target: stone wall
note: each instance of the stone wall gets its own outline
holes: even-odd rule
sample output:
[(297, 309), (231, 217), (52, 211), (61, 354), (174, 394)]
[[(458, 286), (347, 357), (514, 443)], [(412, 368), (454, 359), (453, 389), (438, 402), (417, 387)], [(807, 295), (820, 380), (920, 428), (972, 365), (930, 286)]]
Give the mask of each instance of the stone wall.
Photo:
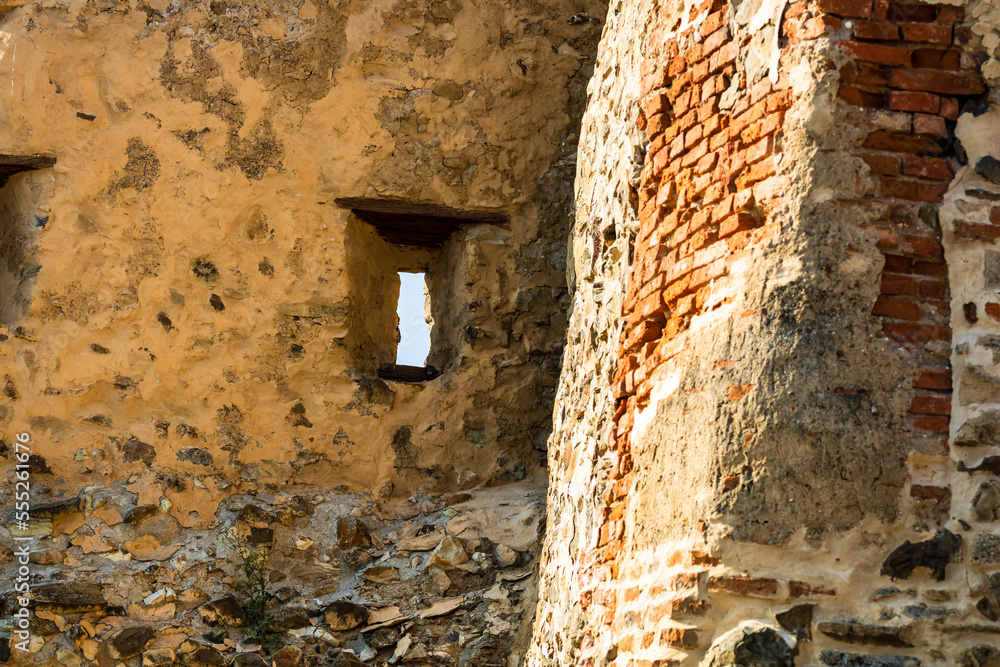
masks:
[[(210, 662), (241, 652), (240, 664), (254, 663), (288, 643), (291, 663), (407, 660), (506, 665), (533, 599), (530, 565), (539, 548), (545, 455), (566, 324), (566, 251), (577, 130), (603, 13), (601, 2), (569, 0), (512, 3), (501, 0), (209, 2), (158, 0), (13, 0), (0, 3), (0, 158), (40, 154), (56, 157), (56, 166), (15, 174), (0, 188), (0, 420), (6, 469), (15, 466), (14, 435), (30, 434), (33, 518), (25, 531), (13, 524), (14, 479), (7, 473), (0, 487), (5, 618), (11, 619), (14, 535), (33, 537), (33, 640), (13, 658), (37, 664)], [(383, 380), (376, 369), (394, 360), (399, 271), (427, 271), (438, 378), (417, 384)], [(467, 223), (436, 248), (394, 245), (336, 200), (354, 197), (402, 205), (428, 204), (505, 223)], [(280, 645), (255, 646), (241, 626), (238, 557), (221, 536), (233, 528), (270, 553), (271, 611)], [(360, 606), (346, 622), (331, 605), (346, 599)]]
[[(992, 161), (975, 162), (989, 153), (988, 104), (990, 28), (972, 18), (991, 15), (990, 7), (826, 0), (817, 3), (713, 2), (662, 5), (647, 13), (634, 2), (618, 10), (639, 17), (642, 87), (632, 100), (649, 143), (642, 169), (634, 261), (627, 265), (613, 389), (614, 426), (606, 432), (557, 423), (549, 460), (554, 480), (587, 480), (601, 500), (597, 507), (563, 502), (550, 490), (550, 524), (532, 664), (721, 665), (760, 650), (775, 664), (877, 665), (982, 664), (992, 659), (997, 616), (991, 582), (994, 543), (990, 451), (992, 440), (992, 363), (989, 348), (990, 215)], [(580, 170), (578, 203), (627, 197), (627, 187), (591, 180)], [(628, 61), (633, 49), (608, 24), (598, 62)], [(555, 413), (572, 415), (574, 375), (564, 374)], [(955, 347), (960, 406), (951, 406), (952, 326), (967, 339)], [(585, 334), (596, 303), (571, 320), (570, 344)], [(608, 101), (593, 93), (589, 113), (607, 114)], [(581, 205), (575, 242), (589, 244)], [(580, 164), (600, 143), (583, 135)], [(952, 305), (948, 271), (966, 295)], [(575, 523), (578, 542), (567, 547), (568, 528)], [(578, 572), (576, 587), (565, 584), (565, 572)], [(585, 128), (600, 138), (608, 123)], [(583, 274), (587, 257), (577, 254), (576, 271)], [(630, 116), (624, 108), (613, 115), (621, 124)]]

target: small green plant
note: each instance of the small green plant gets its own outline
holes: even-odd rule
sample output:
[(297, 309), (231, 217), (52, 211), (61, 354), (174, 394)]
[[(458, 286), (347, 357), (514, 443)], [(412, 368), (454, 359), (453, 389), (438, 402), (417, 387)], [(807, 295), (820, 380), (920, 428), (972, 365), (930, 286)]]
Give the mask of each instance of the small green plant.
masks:
[(236, 566), (240, 575), (234, 589), (244, 600), (243, 607), (249, 624), (244, 636), (248, 640), (262, 640), (272, 619), (272, 614), (267, 611), (267, 605), (274, 596), (270, 591), (268, 562), (270, 554), (270, 550), (248, 540), (246, 536), (240, 534), (235, 528), (222, 534), (222, 539), (236, 554), (239, 560)]

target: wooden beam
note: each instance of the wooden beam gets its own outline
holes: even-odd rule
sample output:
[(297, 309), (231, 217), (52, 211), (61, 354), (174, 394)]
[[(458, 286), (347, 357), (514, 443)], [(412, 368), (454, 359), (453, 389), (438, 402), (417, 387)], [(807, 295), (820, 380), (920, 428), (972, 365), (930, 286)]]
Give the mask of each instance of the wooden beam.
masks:
[(56, 163), (57, 159), (51, 156), (27, 155), (13, 155), (0, 153), (0, 187), (13, 175), (26, 171), (53, 167)]
[(386, 363), (381, 365), (377, 372), (378, 376), (384, 380), (414, 383), (425, 382), (434, 379), (440, 375), (440, 371), (433, 367), (399, 365)]
[(337, 198), (334, 203), (341, 208), (349, 209), (360, 219), (371, 224), (386, 241), (394, 244), (427, 247), (438, 247), (444, 244), (453, 232), (463, 226), (471, 224), (509, 225), (509, 218), (506, 214), (492, 211), (463, 210), (432, 203), (382, 199), (354, 198)]

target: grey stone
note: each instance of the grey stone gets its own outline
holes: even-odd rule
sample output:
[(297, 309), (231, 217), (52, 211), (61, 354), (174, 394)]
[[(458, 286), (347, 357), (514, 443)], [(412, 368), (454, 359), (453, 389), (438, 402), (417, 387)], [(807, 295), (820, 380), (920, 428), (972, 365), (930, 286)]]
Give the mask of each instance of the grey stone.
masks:
[(961, 655), (959, 663), (960, 667), (1000, 667), (1000, 650), (994, 647), (986, 645), (980, 645), (967, 650)]
[(874, 646), (899, 647), (908, 647), (912, 645), (901, 637), (899, 628), (852, 623), (828, 621), (817, 624), (817, 630), (828, 637), (847, 643)]
[(955, 437), (954, 444), (958, 446), (989, 446), (1000, 445), (1000, 411), (993, 410), (983, 412), (977, 417), (969, 419), (962, 425)]
[(717, 639), (708, 650), (699, 667), (794, 667), (794, 651), (777, 630), (760, 622), (749, 621), (726, 633)]
[(125, 463), (140, 461), (147, 466), (151, 466), (156, 456), (156, 451), (152, 446), (135, 438), (129, 438), (122, 447), (123, 457)]
[(998, 513), (1000, 509), (1000, 482), (993, 480), (981, 484), (973, 500), (973, 505), (978, 521), (995, 521), (999, 518)]
[(972, 559), (974, 563), (993, 564), (1000, 563), (1000, 535), (993, 535), (988, 534), (977, 536), (972, 548)]
[(778, 613), (774, 616), (783, 629), (792, 633), (800, 639), (811, 640), (812, 636), (811, 630), (814, 604), (800, 604), (784, 612)]
[[(974, 366), (967, 366), (962, 372), (960, 384), (961, 405), (968, 405), (978, 403), (994, 403), (1000, 394), (1000, 379), (983, 368)], [(1000, 261), (997, 263), (998, 279), (997, 288), (1000, 289)], [(1000, 253), (995, 253), (1000, 259)]]
[(981, 158), (975, 165), (975, 173), (976, 173), (992, 183), (1000, 185), (1000, 160), (988, 155)]
[(213, 464), (213, 459), (210, 453), (206, 450), (194, 447), (189, 447), (179, 450), (176, 456), (178, 460), (190, 462), (196, 465), (211, 467)]
[(907, 656), (889, 656), (854, 654), (833, 650), (823, 650), (820, 655), (820, 659), (824, 665), (831, 667), (917, 667), (922, 664), (919, 659)]

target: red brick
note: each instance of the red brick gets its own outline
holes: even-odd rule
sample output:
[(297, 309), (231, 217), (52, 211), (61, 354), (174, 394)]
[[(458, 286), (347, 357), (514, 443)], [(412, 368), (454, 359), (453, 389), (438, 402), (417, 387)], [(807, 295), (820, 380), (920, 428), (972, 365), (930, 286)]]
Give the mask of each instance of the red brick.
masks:
[(887, 7), (886, 19), (895, 22), (929, 22), (935, 20), (937, 13), (937, 7), (929, 4), (908, 4), (892, 3)]
[(704, 38), (711, 34), (726, 23), (727, 14), (724, 10), (720, 10), (708, 15), (699, 26), (698, 31), (701, 37)]
[(894, 69), (889, 72), (889, 85), (894, 88), (906, 90), (914, 90), (932, 92), (950, 95), (976, 95), (985, 91), (985, 86), (981, 78), (975, 75), (931, 69)]
[(686, 628), (666, 628), (660, 631), (659, 642), (659, 646), (682, 648), (689, 649), (697, 647), (699, 638), (698, 634), (694, 629)]
[(912, 58), (913, 67), (922, 68), (940, 69), (949, 70), (956, 70), (960, 69), (960, 61), (961, 51), (955, 48), (945, 49), (921, 48), (913, 51)]
[(951, 341), (951, 329), (947, 326), (940, 326), (907, 322), (884, 322), (882, 325), (884, 333), (891, 339), (900, 343), (913, 343), (922, 344), (932, 341)]
[(933, 140), (922, 137), (914, 137), (907, 134), (898, 134), (879, 130), (869, 134), (864, 143), (864, 147), (875, 150), (887, 151), (919, 155), (936, 156), (941, 154), (941, 149)]
[(916, 372), (916, 376), (913, 382), (913, 386), (917, 388), (927, 389), (948, 390), (952, 390), (952, 371), (949, 369), (940, 370), (936, 369), (922, 369)]
[(945, 434), (949, 433), (949, 418), (942, 416), (935, 416), (931, 417), (920, 417), (914, 418), (912, 422), (915, 428), (920, 430), (929, 431), (935, 433)]
[(670, 111), (671, 107), (669, 99), (665, 92), (661, 91), (653, 94), (647, 99), (643, 109), (648, 118), (663, 113)]
[(777, 596), (778, 583), (775, 579), (744, 577), (724, 577), (710, 577), (708, 581), (708, 591), (715, 593), (724, 593), (746, 597), (762, 597), (767, 598)]
[(872, 4), (871, 0), (818, 0), (817, 4), (822, 11), (844, 17), (863, 18), (869, 18), (872, 14)]
[[(914, 256), (931, 259), (943, 260), (943, 248), (937, 239), (918, 235), (902, 235), (903, 246), (909, 250), (906, 254)], [(947, 186), (941, 185), (932, 185), (925, 184), (925, 187), (938, 187), (943, 189)]]
[(913, 396), (909, 410), (911, 413), (925, 415), (951, 415), (951, 401), (948, 396), (924, 394)]
[(949, 137), (948, 131), (943, 117), (934, 115), (916, 113), (913, 118), (913, 132), (916, 134), (921, 134), (940, 137)]
[(836, 596), (836, 591), (827, 587), (811, 585), (805, 582), (797, 581), (789, 581), (789, 597), (795, 599), (795, 598), (808, 597), (819, 595)]
[(951, 44), (952, 38), (952, 31), (951, 26), (928, 23), (919, 23), (907, 22), (900, 25), (903, 40), (910, 42), (918, 42), (936, 44)]
[(855, 37), (861, 39), (868, 39), (890, 41), (899, 40), (900, 34), (898, 26), (894, 23), (883, 21), (861, 20), (856, 20), (853, 27)]
[(847, 54), (855, 57), (859, 60), (897, 66), (909, 67), (911, 63), (910, 51), (905, 48), (871, 43), (844, 41), (839, 41), (835, 43)]
[[(729, 37), (729, 32), (728, 27), (724, 26), (716, 30), (706, 38), (703, 47), (703, 57), (708, 57), (725, 43)], [(710, 63), (704, 63), (707, 69)]]
[(987, 315), (996, 321), (1000, 321), (1000, 303), (991, 302), (987, 302), (984, 306), (984, 310)]
[(951, 6), (947, 5), (940, 6), (935, 20), (942, 23), (959, 23), (965, 21), (965, 11), (964, 7)]
[(941, 105), (941, 100), (940, 96), (930, 93), (906, 91), (890, 91), (889, 98), (889, 108), (896, 111), (918, 112), (932, 114), (938, 113)]
[(880, 153), (864, 153), (859, 155), (876, 175), (895, 176), (900, 173), (900, 160), (898, 156), (890, 154)]
[(887, 177), (882, 177), (881, 182), (883, 195), (916, 201), (936, 203), (941, 201), (947, 189), (947, 184), (931, 184), (919, 181), (913, 181)]
[(916, 280), (910, 276), (901, 275), (883, 274), (881, 284), (881, 293), (888, 295), (916, 295), (918, 292)]
[(994, 242), (1000, 238), (1000, 226), (989, 224), (980, 224), (963, 221), (954, 221), (955, 235), (960, 238), (975, 241), (979, 241)]
[(912, 321), (919, 321), (923, 317), (919, 304), (909, 300), (884, 295), (878, 297), (872, 312), (874, 315)]
[(946, 119), (955, 120), (959, 117), (959, 108), (958, 99), (946, 97), (942, 99), (941, 107), (939, 114)]
[(902, 173), (909, 176), (937, 180), (950, 181), (953, 175), (948, 160), (940, 158), (926, 158), (910, 155), (902, 155)]
[(918, 291), (920, 296), (925, 299), (933, 299), (942, 300), (948, 297), (948, 284), (947, 280), (924, 280), (919, 282)]
[(886, 94), (879, 92), (872, 92), (862, 89), (846, 86), (841, 86), (838, 90), (838, 97), (849, 104), (864, 108), (885, 108), (887, 105)]

